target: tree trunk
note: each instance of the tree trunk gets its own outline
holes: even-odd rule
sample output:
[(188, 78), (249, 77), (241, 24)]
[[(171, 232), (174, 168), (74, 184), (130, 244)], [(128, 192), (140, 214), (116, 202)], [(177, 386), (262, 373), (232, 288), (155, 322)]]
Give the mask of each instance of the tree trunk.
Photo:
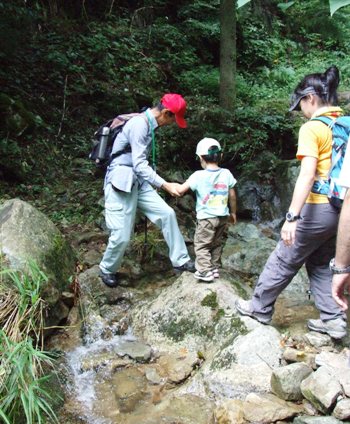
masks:
[(235, 84), (236, 68), (236, 0), (220, 0), (220, 25), (221, 29), (220, 48), (220, 106), (230, 111), (234, 110), (236, 99), (236, 88)]

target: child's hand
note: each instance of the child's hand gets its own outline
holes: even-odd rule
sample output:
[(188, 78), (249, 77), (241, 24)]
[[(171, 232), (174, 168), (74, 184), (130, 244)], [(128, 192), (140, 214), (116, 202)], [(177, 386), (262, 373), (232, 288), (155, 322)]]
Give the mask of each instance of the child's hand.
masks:
[(180, 184), (176, 183), (163, 182), (162, 188), (174, 197), (178, 197), (182, 195), (179, 193), (179, 189), (181, 186)]
[(237, 222), (236, 213), (230, 213), (229, 218), (229, 223), (234, 224), (238, 223)]

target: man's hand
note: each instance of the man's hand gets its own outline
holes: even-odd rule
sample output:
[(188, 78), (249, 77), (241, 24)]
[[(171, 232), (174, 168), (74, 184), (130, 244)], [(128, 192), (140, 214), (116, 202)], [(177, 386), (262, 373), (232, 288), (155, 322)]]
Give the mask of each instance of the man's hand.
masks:
[(350, 293), (350, 274), (334, 274), (333, 276), (332, 287), (332, 295), (334, 299), (344, 312), (345, 311), (347, 310), (349, 305), (349, 301), (347, 297), (345, 296), (345, 292), (346, 288)]
[(165, 182), (162, 186), (161, 188), (168, 192), (168, 193), (174, 197), (180, 197), (181, 195), (180, 191), (179, 190), (181, 186), (179, 183), (173, 183)]

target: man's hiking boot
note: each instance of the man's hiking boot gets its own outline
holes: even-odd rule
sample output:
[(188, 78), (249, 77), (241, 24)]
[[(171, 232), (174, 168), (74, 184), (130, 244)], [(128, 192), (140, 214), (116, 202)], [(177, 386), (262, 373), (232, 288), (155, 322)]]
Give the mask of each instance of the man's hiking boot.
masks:
[(270, 323), (272, 318), (263, 314), (255, 312), (252, 310), (251, 301), (247, 301), (242, 299), (238, 299), (235, 303), (237, 310), (241, 315), (248, 316), (258, 321), (263, 324), (268, 324)]
[(340, 339), (346, 336), (347, 332), (347, 326), (346, 321), (341, 318), (336, 318), (336, 319), (325, 321), (320, 320), (322, 319), (312, 319), (308, 320), (307, 325), (310, 330), (318, 332), (327, 334), (331, 337), (335, 339)]
[(198, 271), (197, 270), (194, 274), (194, 277), (199, 280), (207, 282), (210, 282), (214, 280), (214, 276), (212, 271), (210, 271), (202, 273)]
[(99, 275), (102, 280), (104, 284), (111, 288), (117, 287), (118, 285), (118, 280), (116, 274), (109, 273), (105, 273), (100, 270), (100, 274)]
[(193, 261), (192, 260), (188, 260), (187, 262), (182, 265), (177, 267), (173, 267), (174, 270), (176, 274), (179, 274), (185, 271), (192, 272), (192, 273), (195, 272), (195, 265)]

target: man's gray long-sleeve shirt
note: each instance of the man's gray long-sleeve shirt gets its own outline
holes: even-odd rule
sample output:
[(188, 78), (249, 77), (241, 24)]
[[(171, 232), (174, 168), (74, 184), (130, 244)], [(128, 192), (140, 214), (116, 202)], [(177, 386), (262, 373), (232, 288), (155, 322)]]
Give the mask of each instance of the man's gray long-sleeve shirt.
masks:
[(158, 126), (157, 122), (149, 108), (145, 113), (132, 118), (126, 123), (114, 142), (112, 154), (125, 149), (129, 144), (131, 148), (131, 152), (124, 153), (114, 158), (107, 170), (104, 187), (109, 183), (118, 189), (126, 192), (130, 192), (135, 181), (138, 180), (140, 186), (148, 183), (158, 188), (162, 186), (165, 180), (156, 173), (149, 164), (147, 158), (152, 146), (152, 141), (151, 124), (154, 131)]

